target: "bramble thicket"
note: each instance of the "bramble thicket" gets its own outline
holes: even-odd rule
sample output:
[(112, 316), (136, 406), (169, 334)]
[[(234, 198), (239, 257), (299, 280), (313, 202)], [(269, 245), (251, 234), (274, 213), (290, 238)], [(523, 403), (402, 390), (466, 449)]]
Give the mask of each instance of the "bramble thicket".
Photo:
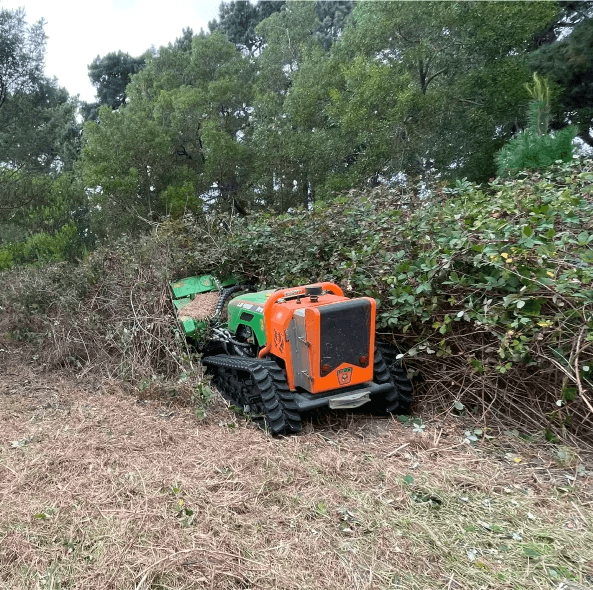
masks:
[(82, 105), (43, 73), (45, 35), (42, 22), (29, 26), (23, 10), (0, 9), (0, 124), (0, 267), (6, 288), (0, 294), (3, 334), (33, 347), (39, 362), (123, 380), (131, 389), (151, 387), (200, 405), (211, 395), (197, 357), (177, 331), (166, 281), (191, 274), (232, 272), (263, 288), (332, 279), (353, 295), (368, 294), (379, 301), (378, 326), (383, 337), (397, 344), (417, 390), (417, 412), (440, 409), (480, 420), (544, 433), (551, 442), (589, 438), (593, 398), (593, 166), (587, 155), (573, 155), (591, 145), (592, 3), (398, 2), (225, 2), (208, 32), (185, 29), (176, 41), (135, 58), (118, 51), (93, 60), (89, 70), (99, 101)]

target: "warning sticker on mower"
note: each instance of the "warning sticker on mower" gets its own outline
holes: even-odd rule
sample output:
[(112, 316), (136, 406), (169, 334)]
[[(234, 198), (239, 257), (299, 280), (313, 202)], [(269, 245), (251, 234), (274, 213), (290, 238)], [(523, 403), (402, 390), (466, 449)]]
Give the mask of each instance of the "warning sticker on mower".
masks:
[(348, 367), (348, 368), (341, 369), (337, 371), (337, 375), (339, 384), (342, 385), (346, 385), (350, 383), (352, 378), (352, 367)]
[(284, 352), (284, 338), (281, 332), (274, 330), (274, 343), (275, 345), (278, 349), (281, 354)]

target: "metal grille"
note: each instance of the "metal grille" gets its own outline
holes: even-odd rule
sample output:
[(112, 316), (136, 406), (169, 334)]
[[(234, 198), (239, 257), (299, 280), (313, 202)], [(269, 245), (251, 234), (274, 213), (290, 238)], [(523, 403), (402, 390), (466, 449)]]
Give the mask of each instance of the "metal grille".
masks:
[[(327, 374), (343, 363), (348, 363), (357, 366), (362, 366), (359, 359), (364, 356), (370, 357), (371, 302), (363, 299), (342, 302), (319, 307), (320, 317), (320, 335), (321, 347), (320, 374)], [(329, 370), (322, 371), (321, 367), (329, 364)]]

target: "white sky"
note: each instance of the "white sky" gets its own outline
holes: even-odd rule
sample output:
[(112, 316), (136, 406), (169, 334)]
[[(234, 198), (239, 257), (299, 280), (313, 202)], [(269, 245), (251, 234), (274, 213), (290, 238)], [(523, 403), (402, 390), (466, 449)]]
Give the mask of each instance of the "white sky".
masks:
[(207, 30), (208, 21), (218, 17), (218, 10), (221, 0), (106, 0), (100, 2), (88, 2), (77, 0), (0, 0), (0, 8), (12, 9), (24, 7), (29, 25), (43, 17), (46, 22), (45, 31), (48, 36), (46, 55), (46, 74), (58, 78), (59, 84), (67, 89), (71, 95), (79, 94), (81, 99), (90, 102), (95, 100), (94, 88), (89, 81), (87, 67), (97, 55), (104, 55), (110, 52), (121, 50), (135, 57), (140, 55), (153, 45), (158, 48), (181, 36), (183, 28), (191, 27), (196, 34), (202, 29)]

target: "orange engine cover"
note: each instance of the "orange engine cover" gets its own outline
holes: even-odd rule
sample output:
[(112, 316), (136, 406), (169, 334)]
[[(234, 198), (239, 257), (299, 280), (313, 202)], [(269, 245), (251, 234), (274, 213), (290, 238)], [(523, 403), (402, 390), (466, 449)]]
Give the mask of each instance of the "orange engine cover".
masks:
[(267, 345), (260, 356), (270, 353), (284, 360), (286, 366), (287, 380), (291, 391), (301, 388), (312, 393), (321, 393), (367, 382), (373, 380), (374, 344), (376, 301), (369, 297), (351, 299), (344, 297), (341, 288), (331, 283), (321, 283), (324, 290), (318, 297), (305, 296), (305, 287), (283, 290), (273, 293), (264, 306), (264, 318), (266, 327)]

